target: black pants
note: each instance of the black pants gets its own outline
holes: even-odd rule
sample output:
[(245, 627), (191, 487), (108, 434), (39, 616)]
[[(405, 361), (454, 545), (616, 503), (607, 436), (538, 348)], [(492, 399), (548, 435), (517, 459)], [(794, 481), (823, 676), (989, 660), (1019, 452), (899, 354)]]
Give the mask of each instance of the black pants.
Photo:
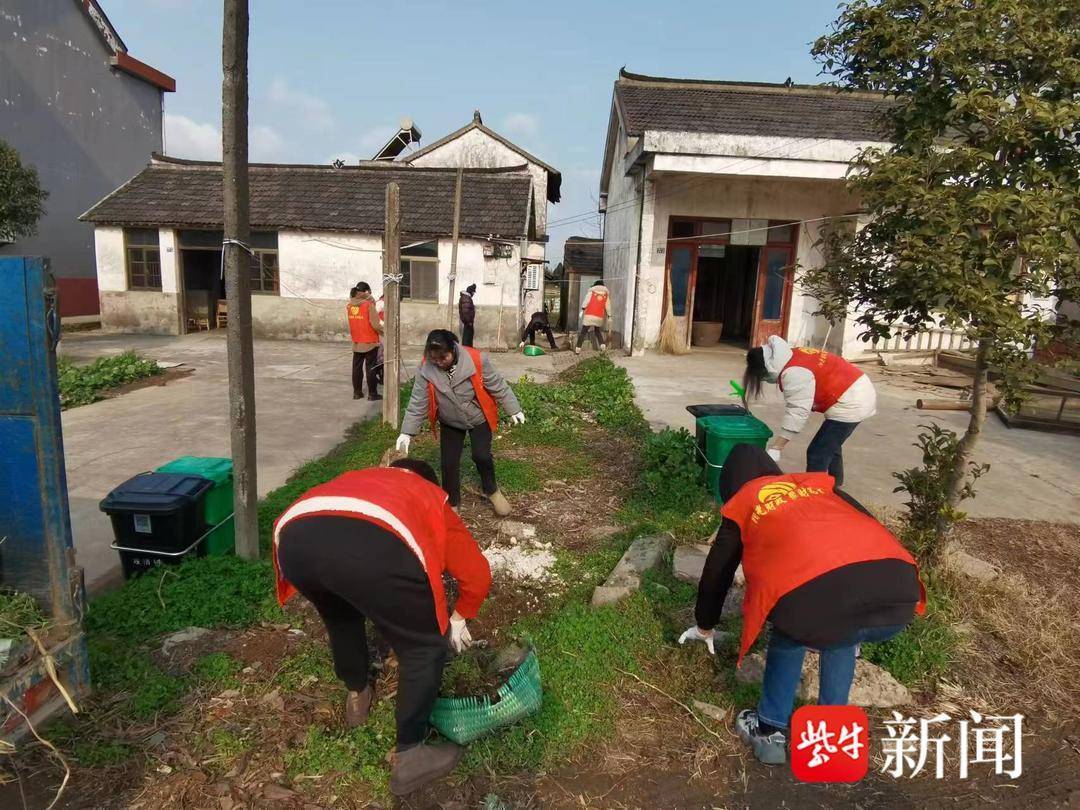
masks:
[(498, 489), (492, 452), (492, 432), (488, 424), (483, 424), (467, 431), (440, 423), (440, 444), (442, 484), (449, 497), (450, 506), (459, 506), (461, 498), (461, 476), (460, 463), (466, 435), (470, 437), (473, 460), (479, 473), (484, 494), (491, 495)]
[(600, 327), (595, 325), (591, 326), (583, 324), (580, 329), (577, 345), (580, 349), (585, 340), (586, 334), (588, 334), (592, 342), (593, 348), (599, 351), (600, 345), (605, 342), (604, 335)]
[(474, 327), (472, 323), (462, 323), (462, 336), (461, 343), (462, 345), (472, 347), (474, 338)]
[(834, 477), (836, 486), (842, 485), (844, 478), (844, 469), (842, 453), (842, 446), (844, 442), (858, 426), (857, 422), (849, 423), (826, 419), (807, 447), (807, 472), (826, 471)]
[(366, 352), (353, 351), (352, 374), (353, 393), (357, 396), (364, 396), (363, 384), (366, 377), (369, 394), (373, 395), (377, 394), (378, 377), (377, 370), (377, 357), (379, 350), (378, 345)]
[(546, 336), (552, 350), (556, 350), (556, 342), (550, 325), (534, 325), (530, 324), (525, 329), (522, 335), (522, 342), (527, 342), (532, 345), (535, 345), (535, 337), (537, 331), (542, 331)]
[(364, 689), (369, 683), (369, 654), (366, 636), (366, 619), (370, 619), (394, 651), (399, 663), (396, 715), (398, 747), (402, 748), (422, 742), (427, 733), (428, 719), (439, 689), (448, 650), (446, 638), (440, 633), (430, 583), (416, 554), (399, 537), (363, 519), (341, 516), (315, 516), (293, 520), (282, 532), (278, 554), (282, 574), (316, 607), (327, 629), (336, 674), (352, 692)]

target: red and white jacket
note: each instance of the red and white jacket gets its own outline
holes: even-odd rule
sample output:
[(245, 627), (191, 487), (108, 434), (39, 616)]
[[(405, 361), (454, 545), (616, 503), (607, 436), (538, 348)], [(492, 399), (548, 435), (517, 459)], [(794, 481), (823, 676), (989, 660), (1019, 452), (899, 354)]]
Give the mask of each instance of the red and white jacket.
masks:
[(330, 515), (351, 517), (373, 523), (393, 533), (414, 552), (430, 583), (440, 629), (444, 634), (448, 628), (449, 617), (442, 577), (445, 570), (459, 582), (459, 597), (454, 609), (466, 620), (475, 617), (488, 593), (491, 581), (490, 567), (471, 534), (450, 506), (445, 491), (414, 472), (391, 467), (375, 467), (345, 473), (306, 492), (277, 519), (274, 527), (273, 544), (277, 600), (282, 605), (297, 592), (294, 586), (282, 577), (277, 552), (282, 529), (291, 522), (315, 516)]

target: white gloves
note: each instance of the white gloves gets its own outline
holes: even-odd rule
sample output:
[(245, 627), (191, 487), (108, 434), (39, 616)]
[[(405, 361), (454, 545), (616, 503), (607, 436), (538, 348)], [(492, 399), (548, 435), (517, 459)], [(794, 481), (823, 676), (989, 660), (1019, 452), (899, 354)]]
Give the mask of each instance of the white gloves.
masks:
[(465, 619), (461, 617), (455, 612), (450, 619), (450, 643), (455, 652), (460, 653), (472, 645), (473, 641)]
[(781, 450), (773, 447), (769, 447), (766, 451), (770, 458), (779, 464), (781, 457)]
[(679, 641), (680, 645), (684, 644), (688, 641), (704, 641), (710, 654), (715, 655), (714, 640), (714, 635), (713, 631), (702, 631), (696, 625), (690, 627), (680, 636)]
[(403, 453), (408, 454), (412, 438), (410, 435), (402, 433), (399, 436), (396, 441), (396, 450)]
[(511, 424), (518, 424), (516, 425), (524, 424), (526, 420), (524, 413), (522, 411), (515, 414), (510, 417)]

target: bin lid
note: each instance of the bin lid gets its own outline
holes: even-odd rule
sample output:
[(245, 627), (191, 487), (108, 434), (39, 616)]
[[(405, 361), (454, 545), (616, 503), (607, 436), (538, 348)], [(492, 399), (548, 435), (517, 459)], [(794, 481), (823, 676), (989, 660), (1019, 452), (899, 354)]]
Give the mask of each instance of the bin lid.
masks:
[(716, 404), (698, 404), (686, 406), (686, 410), (693, 416), (697, 418), (711, 416), (721, 416), (744, 415), (748, 413), (747, 409), (742, 405), (733, 403), (718, 403)]
[(99, 504), (99, 508), (107, 514), (136, 512), (143, 513), (166, 513), (175, 511), (196, 500), (214, 485), (212, 481), (201, 476), (153, 472), (135, 476), (112, 490)]
[(700, 418), (699, 422), (705, 431), (726, 438), (768, 438), (773, 435), (771, 430), (765, 423), (753, 416), (748, 415), (709, 416)]
[(183, 456), (157, 468), (157, 472), (166, 473), (173, 473), (200, 476), (211, 480), (216, 484), (227, 482), (232, 475), (233, 469), (232, 459), (228, 458)]

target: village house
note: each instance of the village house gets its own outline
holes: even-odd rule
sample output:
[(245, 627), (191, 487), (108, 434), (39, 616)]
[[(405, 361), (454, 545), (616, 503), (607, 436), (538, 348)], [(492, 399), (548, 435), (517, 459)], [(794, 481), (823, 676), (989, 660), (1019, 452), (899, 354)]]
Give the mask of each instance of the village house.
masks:
[(795, 266), (809, 267), (822, 260), (815, 246), (825, 227), (857, 227), (860, 207), (843, 186), (850, 159), (865, 146), (887, 147), (882, 97), (821, 87), (658, 78), (622, 72), (615, 83), (601, 176), (600, 210), (604, 215), (604, 279), (612, 294), (613, 341), (638, 353), (657, 344), (662, 320), (669, 309), (680, 339), (696, 345), (716, 345), (718, 340), (742, 347), (761, 344), (769, 335), (780, 335), (798, 345), (824, 346), (851, 358), (867, 350), (852, 321), (833, 325), (814, 315), (818, 302), (803, 293), (795, 279)]
[[(400, 185), (402, 212), (402, 339), (407, 343), (420, 343), (429, 329), (448, 326), (457, 330), (456, 295), (450, 300), (450, 273), (457, 169), (366, 162), (353, 166), (254, 164), (250, 167), (252, 319), (256, 336), (280, 338), (347, 339), (345, 302), (354, 283), (367, 281), (377, 298), (383, 291), (382, 245), (386, 185), (392, 180)], [(221, 275), (222, 215), (222, 174), (220, 164), (155, 156), (148, 166), (80, 217), (94, 224), (103, 327), (109, 330), (174, 334), (220, 327), (227, 319)], [(478, 346), (514, 344), (521, 311), (520, 295), (530, 262), (521, 259), (538, 245), (532, 176), (524, 164), (502, 168), (466, 168), (462, 172), (456, 291), (476, 283), (476, 336)]]
[(151, 152), (162, 150), (163, 93), (175, 91), (175, 80), (133, 57), (96, 0), (4, 0), (0, 9), (0, 138), (18, 150), (22, 162), (36, 169), (42, 186), (49, 194), (36, 236), (5, 245), (0, 234), (0, 255), (46, 255), (57, 283), (59, 308), (61, 316), (89, 316), (98, 313), (93, 227), (77, 220), (81, 211), (137, 172)]
[(603, 276), (603, 254), (604, 248), (602, 239), (579, 236), (567, 237), (564, 247), (563, 274), (562, 282), (565, 290), (565, 301), (563, 305), (565, 315), (564, 328), (570, 332), (576, 332), (580, 326), (580, 311), (589, 287)]

